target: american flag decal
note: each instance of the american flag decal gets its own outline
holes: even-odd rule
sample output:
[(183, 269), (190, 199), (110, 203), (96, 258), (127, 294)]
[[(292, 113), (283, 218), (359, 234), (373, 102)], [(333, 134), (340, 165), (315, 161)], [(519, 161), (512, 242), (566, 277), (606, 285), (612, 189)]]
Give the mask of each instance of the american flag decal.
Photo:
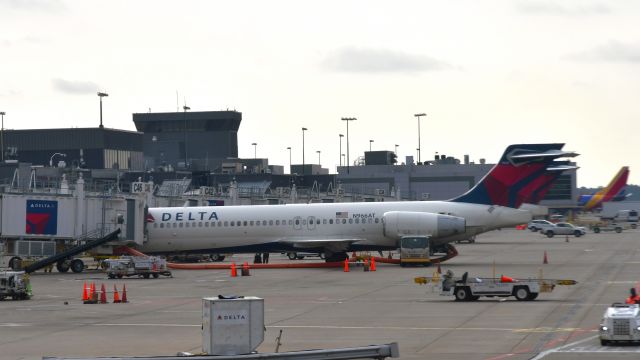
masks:
[(343, 219), (349, 218), (348, 217), (348, 212), (336, 212), (336, 218)]

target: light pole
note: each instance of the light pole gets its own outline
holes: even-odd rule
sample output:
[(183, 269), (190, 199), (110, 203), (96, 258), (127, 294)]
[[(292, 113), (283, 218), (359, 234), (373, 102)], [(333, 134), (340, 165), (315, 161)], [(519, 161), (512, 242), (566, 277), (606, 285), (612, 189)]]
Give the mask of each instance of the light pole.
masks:
[(420, 129), (420, 117), (422, 116), (426, 116), (426, 113), (417, 113), (419, 114), (414, 114), (415, 118), (416, 116), (418, 120), (418, 162), (421, 162), (421, 148)]
[(372, 149), (372, 142), (373, 144), (374, 140), (369, 140), (370, 149), (369, 150), (371, 153)]
[(397, 153), (399, 145), (397, 144), (395, 144), (395, 151), (394, 152), (397, 158)]
[(339, 134), (339, 141), (340, 139), (339, 148), (339, 163), (341, 167), (342, 165), (342, 139), (344, 136), (343, 134)]
[(321, 165), (321, 160), (320, 155), (321, 157), (321, 151), (319, 150), (316, 151), (318, 155), (318, 165)]
[[(416, 148), (416, 150), (419, 157), (420, 152), (420, 148)], [(419, 160), (417, 163), (419, 164)]]
[(302, 161), (303, 159), (302, 164), (303, 168), (302, 169), (302, 175), (306, 174), (305, 173), (305, 136), (304, 138), (305, 133), (308, 129), (306, 127), (302, 127)]
[(290, 170), (290, 174), (292, 173), (291, 169), (292, 159), (291, 161), (292, 157), (292, 149), (291, 147), (287, 147), (287, 150), (289, 150), (289, 160)]
[(66, 157), (66, 154), (62, 153), (57, 153), (57, 152), (53, 154), (50, 158), (50, 167), (53, 167), (53, 158), (57, 155), (61, 156), (62, 157)]
[(354, 117), (344, 117), (340, 119), (347, 122), (347, 155), (347, 173), (349, 173), (349, 168), (350, 170), (349, 163), (350, 162), (349, 155), (349, 127), (348, 125), (350, 121), (354, 121), (358, 119)]
[(4, 115), (6, 115), (6, 112), (2, 111), (1, 113), (0, 111), (0, 115), (2, 119), (1, 121), (0, 132), (0, 142), (1, 158), (1, 162), (4, 162), (4, 138), (3, 140), (4, 134), (4, 125), (3, 127), (4, 121)]
[(103, 128), (103, 124), (102, 109), (102, 99), (103, 97), (107, 97), (110, 96), (106, 93), (102, 92), (97, 92), (97, 96), (99, 96), (100, 112), (100, 123), (99, 128)]
[(258, 158), (257, 157), (256, 155), (257, 151), (256, 148), (257, 150), (257, 143), (256, 144), (255, 142), (251, 144), (254, 146), (254, 159)]
[(184, 142), (185, 162), (185, 170), (188, 166), (188, 161), (187, 142), (187, 129), (186, 112), (191, 108), (184, 104), (183, 108), (183, 112), (184, 132)]

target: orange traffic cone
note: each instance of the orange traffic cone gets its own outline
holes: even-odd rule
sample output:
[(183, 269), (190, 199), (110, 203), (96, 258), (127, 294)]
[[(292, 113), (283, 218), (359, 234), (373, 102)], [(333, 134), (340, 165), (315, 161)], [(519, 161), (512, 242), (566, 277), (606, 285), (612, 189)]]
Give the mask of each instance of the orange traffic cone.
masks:
[(82, 300), (83, 302), (88, 300), (89, 298), (88, 294), (88, 290), (86, 281), (85, 280), (83, 287), (83, 291)]
[(97, 298), (95, 290), (95, 285), (92, 281), (90, 284), (90, 288), (89, 295), (90, 300), (97, 300)]
[(375, 257), (371, 257), (371, 266), (370, 270), (372, 271), (376, 271), (376, 268)]
[(126, 303), (128, 302), (127, 298), (126, 289), (126, 284), (123, 285), (122, 296), (121, 303)]
[(116, 286), (114, 283), (114, 288), (113, 303), (121, 303), (121, 300)]
[(438, 274), (442, 274), (440, 262), (439, 260), (437, 263), (437, 272)]
[(548, 259), (546, 250), (544, 251), (543, 264), (548, 264)]
[(237, 273), (235, 261), (233, 264), (232, 262), (231, 269), (231, 277), (237, 277)]
[(107, 303), (106, 292), (105, 285), (103, 284), (101, 285), (100, 296), (100, 302), (101, 304), (105, 304)]
[(345, 259), (344, 262), (344, 270), (342, 271), (346, 272), (349, 272), (349, 266), (348, 259)]

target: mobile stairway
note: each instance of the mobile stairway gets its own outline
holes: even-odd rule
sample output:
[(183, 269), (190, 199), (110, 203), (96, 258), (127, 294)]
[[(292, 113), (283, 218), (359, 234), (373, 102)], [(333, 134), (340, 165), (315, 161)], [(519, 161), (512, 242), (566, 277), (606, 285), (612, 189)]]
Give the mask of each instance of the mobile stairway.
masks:
[(38, 261), (25, 267), (24, 270), (27, 273), (31, 273), (50, 265), (56, 263), (58, 271), (65, 272), (70, 268), (75, 272), (81, 272), (84, 268), (84, 263), (79, 259), (75, 259), (68, 262), (72, 257), (86, 251), (111, 241), (117, 240), (121, 230), (117, 228), (116, 230), (102, 237), (71, 248), (65, 251), (47, 258)]

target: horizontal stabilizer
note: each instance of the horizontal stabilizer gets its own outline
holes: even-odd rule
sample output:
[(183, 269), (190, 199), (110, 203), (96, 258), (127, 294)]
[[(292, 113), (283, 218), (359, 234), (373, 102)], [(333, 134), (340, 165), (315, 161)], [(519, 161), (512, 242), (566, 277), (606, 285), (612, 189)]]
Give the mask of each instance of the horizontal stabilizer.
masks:
[(510, 158), (515, 159), (520, 159), (541, 158), (556, 158), (575, 157), (579, 155), (578, 153), (571, 151), (564, 151), (556, 149), (552, 149), (544, 152), (530, 153), (526, 153), (514, 155), (509, 155)]
[(576, 170), (580, 168), (578, 166), (566, 165), (553, 165), (549, 167), (547, 167), (546, 171), (552, 172), (556, 172), (561, 171), (559, 172), (565, 171)]

